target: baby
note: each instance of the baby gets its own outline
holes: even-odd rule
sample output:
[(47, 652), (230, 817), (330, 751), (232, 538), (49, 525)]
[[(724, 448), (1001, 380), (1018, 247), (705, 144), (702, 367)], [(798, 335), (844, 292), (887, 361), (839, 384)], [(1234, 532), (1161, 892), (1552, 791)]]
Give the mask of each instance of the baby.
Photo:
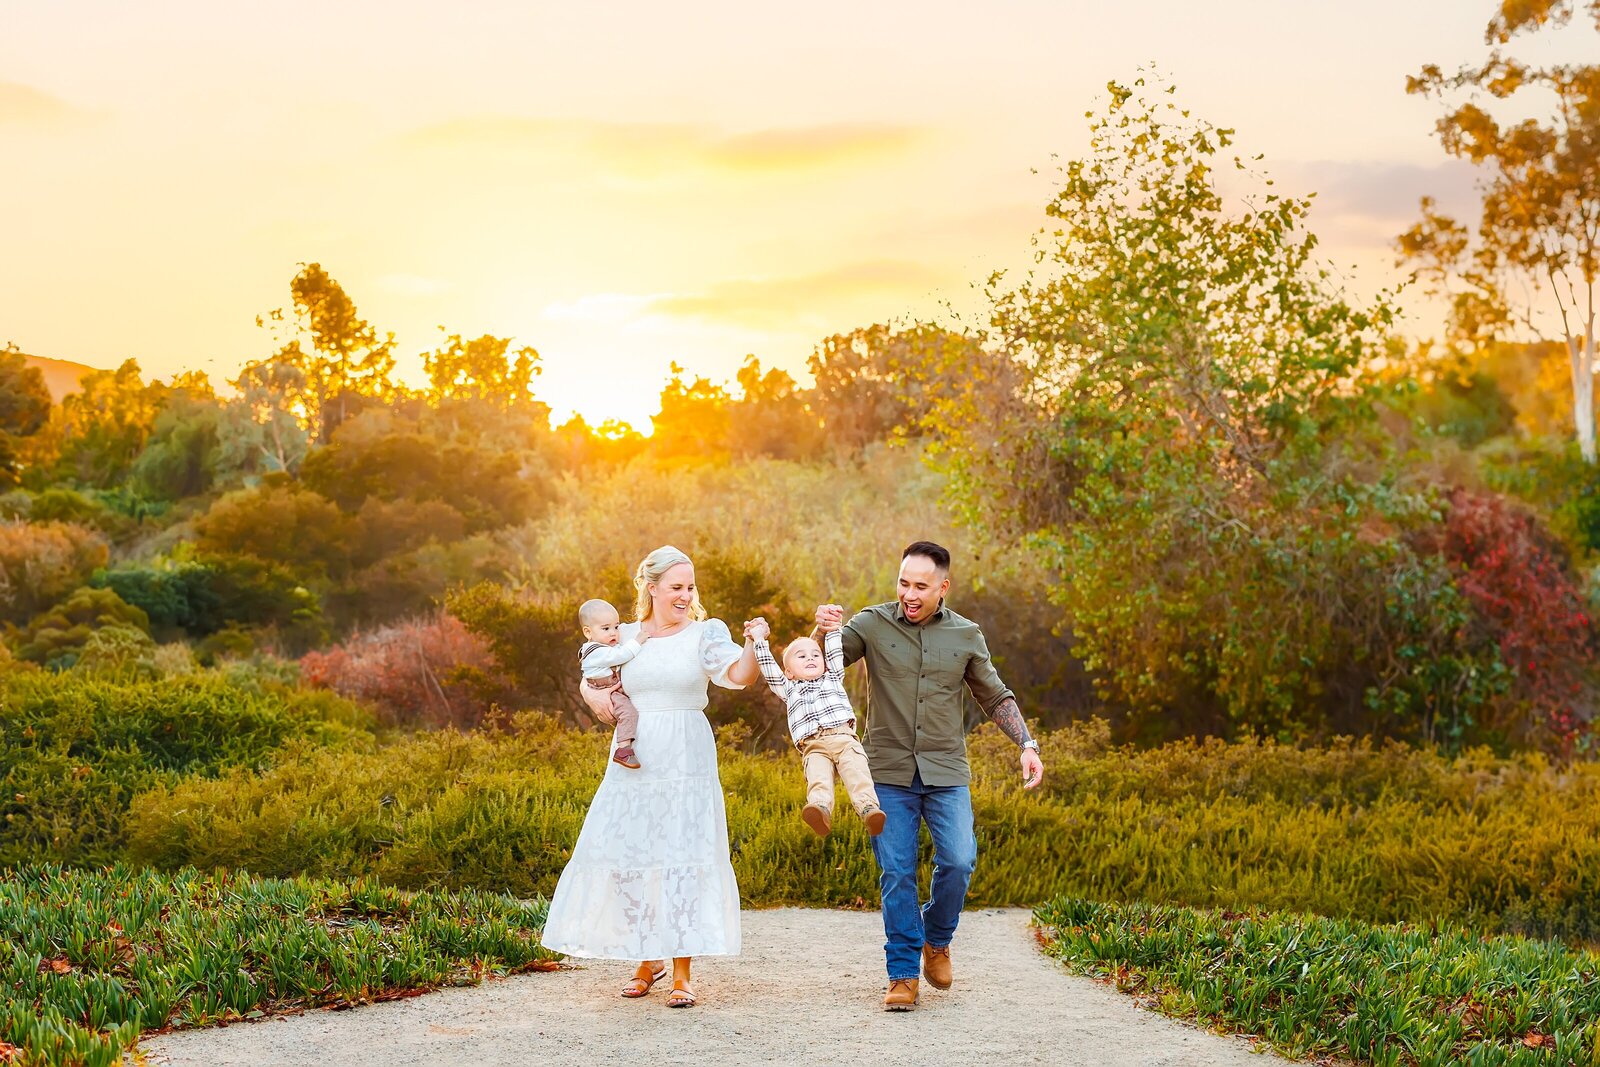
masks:
[(579, 621), (585, 641), (580, 650), (581, 669), (585, 684), (593, 688), (611, 691), (617, 744), (611, 758), (615, 762), (629, 769), (639, 769), (641, 765), (632, 747), (637, 735), (638, 711), (632, 701), (620, 688), (620, 667), (635, 657), (649, 636), (641, 631), (634, 639), (619, 644), (620, 616), (616, 609), (604, 599), (590, 599), (579, 607)]
[(843, 684), (844, 665), (841, 633), (836, 629), (825, 634), (826, 652), (810, 637), (795, 638), (784, 650), (781, 670), (766, 642), (771, 630), (764, 620), (754, 620), (745, 631), (754, 642), (758, 664), (770, 688), (785, 701), (791, 737), (801, 754), (807, 785), (807, 801), (801, 818), (821, 837), (831, 832), (836, 770), (852, 802), (873, 837), (881, 833), (886, 817), (879, 805), (865, 752), (857, 737), (855, 714)]

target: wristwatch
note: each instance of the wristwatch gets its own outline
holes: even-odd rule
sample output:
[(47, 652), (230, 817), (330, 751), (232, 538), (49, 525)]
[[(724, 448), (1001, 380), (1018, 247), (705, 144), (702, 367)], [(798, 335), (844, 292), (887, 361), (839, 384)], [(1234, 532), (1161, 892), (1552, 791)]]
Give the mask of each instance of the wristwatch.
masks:
[(1031, 749), (1037, 753), (1039, 752), (1039, 744), (1037, 740), (1031, 738), (1021, 744), (1021, 749)]

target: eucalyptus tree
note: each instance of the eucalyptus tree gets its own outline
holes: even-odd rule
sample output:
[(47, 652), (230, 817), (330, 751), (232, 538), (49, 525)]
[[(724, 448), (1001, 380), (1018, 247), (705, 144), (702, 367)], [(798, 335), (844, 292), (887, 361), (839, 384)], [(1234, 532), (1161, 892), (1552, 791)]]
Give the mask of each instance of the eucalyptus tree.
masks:
[(1421, 220), (1397, 240), (1403, 257), (1450, 299), (1452, 331), (1460, 338), (1483, 342), (1508, 331), (1536, 340), (1559, 340), (1566, 349), (1570, 373), (1573, 422), (1581, 454), (1590, 465), (1597, 462), (1594, 392), (1596, 365), (1596, 301), (1600, 272), (1600, 63), (1527, 64), (1506, 52), (1514, 38), (1570, 23), (1575, 14), (1585, 15), (1600, 32), (1600, 0), (1501, 0), (1486, 30), (1487, 60), (1449, 74), (1432, 64), (1408, 80), (1408, 92), (1436, 98), (1446, 108), (1436, 127), (1448, 154), (1471, 162), (1479, 171), (1480, 214), (1475, 230), (1440, 211), (1434, 199), (1423, 199)]

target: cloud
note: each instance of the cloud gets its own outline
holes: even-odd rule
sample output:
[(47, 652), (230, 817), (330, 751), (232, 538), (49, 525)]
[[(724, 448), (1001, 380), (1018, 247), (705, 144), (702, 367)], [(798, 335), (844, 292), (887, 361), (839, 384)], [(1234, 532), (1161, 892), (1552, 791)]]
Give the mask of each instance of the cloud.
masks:
[(921, 137), (920, 129), (910, 126), (880, 123), (838, 123), (807, 127), (771, 129), (725, 137), (710, 144), (706, 150), (707, 158), (733, 169), (795, 169), (849, 161), (866, 156), (897, 153), (914, 145)]
[(0, 82), (0, 123), (64, 124), (85, 118), (85, 113), (57, 97), (29, 86), (10, 82)]
[(1474, 167), (1462, 161), (1448, 161), (1432, 165), (1389, 163), (1356, 163), (1333, 161), (1313, 161), (1288, 167), (1283, 175), (1290, 190), (1316, 191), (1318, 216), (1347, 216), (1380, 223), (1389, 228), (1407, 226), (1418, 217), (1418, 203), (1423, 196), (1434, 196), (1447, 211), (1468, 211), (1474, 201)]
[(648, 311), (651, 305), (663, 298), (663, 294), (594, 293), (569, 301), (552, 303), (541, 310), (540, 317), (555, 321), (616, 323), (635, 318)]
[(660, 314), (737, 323), (767, 329), (813, 325), (820, 320), (832, 321), (839, 309), (869, 301), (880, 306), (879, 317), (894, 315), (906, 309), (902, 306), (924, 296), (953, 280), (949, 273), (918, 263), (896, 260), (877, 260), (850, 264), (818, 273), (791, 277), (735, 279), (717, 283), (700, 292), (662, 297), (648, 305), (648, 310)]
[(708, 126), (686, 123), (638, 123), (501, 116), (479, 116), (452, 120), (417, 129), (401, 136), (401, 144), (412, 149), (539, 155), (566, 152), (597, 157), (624, 171), (653, 173), (690, 167), (740, 172), (753, 170), (776, 171), (818, 168), (902, 153), (922, 139), (921, 127), (886, 123), (836, 123), (730, 133)]

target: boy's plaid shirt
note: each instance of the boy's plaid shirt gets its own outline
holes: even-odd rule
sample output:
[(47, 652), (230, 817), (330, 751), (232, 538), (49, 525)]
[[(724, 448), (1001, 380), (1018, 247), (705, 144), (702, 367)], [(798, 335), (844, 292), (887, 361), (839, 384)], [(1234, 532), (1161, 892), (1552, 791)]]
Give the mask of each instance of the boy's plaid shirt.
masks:
[(856, 717), (843, 683), (844, 662), (841, 632), (835, 629), (824, 636), (825, 673), (814, 680), (788, 679), (772, 654), (769, 644), (763, 640), (755, 643), (757, 661), (767, 685), (786, 702), (788, 723), (792, 739), (797, 746), (806, 738), (825, 728), (849, 725)]

